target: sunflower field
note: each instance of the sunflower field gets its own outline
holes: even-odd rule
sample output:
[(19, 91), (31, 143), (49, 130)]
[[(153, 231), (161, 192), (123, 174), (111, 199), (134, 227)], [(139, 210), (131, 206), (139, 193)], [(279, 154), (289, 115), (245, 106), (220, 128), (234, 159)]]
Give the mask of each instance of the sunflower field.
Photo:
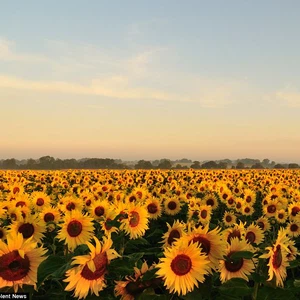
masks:
[(31, 299), (120, 299), (124, 300), (141, 299), (266, 299), (300, 299), (300, 262), (297, 258), (300, 253), (300, 170), (91, 170), (66, 170), (62, 171), (0, 171), (0, 292), (29, 293)]

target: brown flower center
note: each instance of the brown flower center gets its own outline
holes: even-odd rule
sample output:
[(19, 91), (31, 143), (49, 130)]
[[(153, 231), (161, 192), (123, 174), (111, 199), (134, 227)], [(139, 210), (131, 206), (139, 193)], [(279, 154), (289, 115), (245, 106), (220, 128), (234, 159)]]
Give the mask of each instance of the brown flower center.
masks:
[(290, 230), (293, 232), (297, 232), (298, 228), (299, 228), (297, 224), (293, 224), (290, 226)]
[(174, 273), (179, 276), (182, 276), (186, 274), (191, 270), (192, 266), (192, 262), (189, 256), (188, 256), (184, 254), (179, 254), (172, 260), (171, 264), (171, 268)]
[(226, 222), (230, 223), (232, 221), (232, 217), (229, 215), (227, 215), (225, 219), (226, 221)]
[(27, 275), (30, 270), (30, 262), (26, 254), (25, 254), (24, 258), (22, 258), (17, 250), (13, 250), (13, 251), (3, 255), (0, 258), (0, 277), (5, 280), (11, 282), (20, 280), (27, 276)]
[(272, 264), (274, 268), (274, 269), (278, 269), (281, 266), (282, 262), (282, 257), (281, 246), (279, 245), (277, 245), (276, 250), (275, 250), (273, 255)]
[(241, 236), (240, 231), (235, 229), (228, 235), (227, 242), (230, 243), (230, 240), (235, 237), (238, 237), (240, 240)]
[(276, 211), (276, 207), (273, 203), (271, 206), (270, 204), (267, 208), (268, 213), (275, 213)]
[(139, 223), (140, 219), (140, 216), (138, 212), (134, 211), (130, 213), (129, 225), (132, 227), (136, 227)]
[(202, 210), (200, 214), (201, 218), (205, 219), (206, 218), (208, 214), (207, 210)]
[(293, 207), (292, 210), (291, 214), (294, 216), (298, 215), (297, 214), (300, 210), (300, 208), (298, 207)]
[(170, 246), (172, 245), (175, 240), (176, 239), (180, 238), (180, 233), (177, 229), (173, 229), (169, 234), (169, 236), (167, 241)]
[(46, 222), (50, 222), (54, 221), (55, 218), (53, 213), (49, 212), (45, 214), (44, 217), (44, 221)]
[(104, 207), (100, 206), (97, 206), (94, 211), (96, 216), (98, 216), (99, 217), (103, 215), (105, 211)]
[(40, 206), (44, 205), (44, 199), (42, 198), (38, 198), (36, 202), (37, 205)]
[(177, 203), (174, 201), (169, 201), (167, 206), (169, 206), (167, 207), (171, 210), (175, 210), (177, 207)]
[(155, 214), (158, 210), (157, 205), (154, 203), (150, 203), (147, 207), (148, 212), (151, 214)]
[(208, 199), (206, 202), (206, 204), (210, 206), (214, 206), (214, 202), (215, 203), (213, 199)]
[(93, 273), (86, 264), (81, 272), (81, 276), (84, 278), (88, 280), (95, 280), (99, 278), (105, 274), (108, 263), (107, 253), (105, 252), (104, 252), (95, 256), (95, 257), (93, 260), (95, 266), (95, 270)]
[(21, 233), (22, 233), (23, 237), (24, 238), (26, 239), (30, 237), (34, 234), (34, 226), (32, 224), (28, 223), (25, 223), (23, 224), (18, 228), (18, 232)]
[(253, 243), (255, 242), (256, 238), (256, 236), (254, 232), (250, 231), (248, 233), (247, 231), (246, 237), (245, 237), (248, 242)]
[(82, 231), (82, 226), (81, 222), (77, 221), (78, 220), (74, 220), (70, 222), (69, 223), (67, 227), (67, 230), (68, 234), (72, 237), (77, 237)]
[(197, 236), (192, 239), (192, 240), (193, 243), (197, 243), (197, 241), (202, 249), (202, 253), (203, 251), (207, 256), (210, 253), (211, 245), (210, 241), (206, 238), (202, 236)]
[(75, 204), (72, 202), (71, 202), (67, 204), (66, 207), (67, 210), (70, 211), (75, 209)]
[(14, 187), (13, 190), (13, 194), (19, 193), (20, 192), (20, 188), (18, 187)]
[(230, 272), (236, 272), (240, 270), (242, 268), (243, 264), (243, 258), (233, 259), (230, 258), (231, 256), (234, 252), (231, 252), (227, 255), (229, 260), (225, 261), (225, 265), (226, 269)]

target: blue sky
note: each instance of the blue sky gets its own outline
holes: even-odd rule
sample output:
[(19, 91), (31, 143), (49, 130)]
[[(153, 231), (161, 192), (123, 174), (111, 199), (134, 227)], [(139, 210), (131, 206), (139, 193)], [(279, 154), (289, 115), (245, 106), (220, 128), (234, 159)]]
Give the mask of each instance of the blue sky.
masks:
[(1, 4), (0, 19), (0, 93), (2, 138), (0, 158), (36, 158), (45, 155), (64, 158), (69, 157), (108, 157), (125, 159), (188, 158), (200, 160), (228, 158), (233, 159), (246, 157), (299, 162), (300, 135), (299, 131), (300, 85), (300, 41), (298, 37), (300, 1), (276, 1), (267, 1), (45, 1), (7, 1)]

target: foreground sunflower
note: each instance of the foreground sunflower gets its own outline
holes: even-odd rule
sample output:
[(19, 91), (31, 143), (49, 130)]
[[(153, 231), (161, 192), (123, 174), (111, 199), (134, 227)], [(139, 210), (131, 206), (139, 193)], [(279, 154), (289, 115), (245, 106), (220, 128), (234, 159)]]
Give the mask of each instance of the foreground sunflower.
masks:
[(175, 242), (174, 246), (164, 249), (164, 256), (166, 257), (160, 259), (160, 261), (157, 265), (158, 271), (155, 273), (164, 280), (164, 284), (171, 293), (176, 293), (184, 295), (193, 290), (195, 286), (198, 287), (198, 282), (204, 282), (204, 275), (208, 274), (209, 266), (208, 268), (209, 261), (206, 256), (201, 251), (197, 243), (193, 243), (189, 244), (187, 240), (180, 240)]
[(37, 275), (37, 271), (38, 267), (42, 261), (46, 259), (46, 258), (42, 256), (46, 253), (46, 250), (42, 248), (37, 248), (37, 243), (33, 242), (32, 238), (25, 240), (21, 233), (12, 233), (7, 236), (7, 244), (0, 240), (0, 289), (6, 287), (13, 287), (15, 292), (17, 292), (20, 286), (22, 289), (23, 284), (32, 285), (36, 290)]
[(282, 228), (278, 231), (278, 235), (276, 241), (272, 247), (266, 247), (267, 253), (260, 256), (260, 258), (264, 258), (268, 259), (268, 264), (267, 264), (269, 268), (268, 273), (269, 277), (268, 280), (271, 281), (275, 277), (276, 281), (276, 285), (283, 287), (285, 283), (283, 283), (286, 278), (287, 274), (286, 268), (289, 266), (288, 257), (291, 251), (291, 244), (293, 247), (291, 240), (287, 236), (287, 231)]
[(79, 244), (84, 244), (90, 240), (93, 235), (93, 231), (94, 229), (92, 221), (93, 219), (87, 215), (83, 215), (80, 211), (74, 210), (67, 214), (64, 219), (60, 229), (57, 235), (59, 240), (65, 240), (65, 242), (68, 246), (71, 251), (75, 249)]
[(220, 273), (220, 279), (222, 283), (233, 278), (242, 278), (247, 281), (249, 280), (248, 277), (255, 269), (254, 263), (257, 259), (250, 259), (238, 258), (234, 259), (230, 257), (235, 253), (242, 251), (248, 251), (253, 252), (253, 247), (244, 240), (240, 240), (236, 237), (231, 239), (231, 244), (228, 244), (227, 248), (226, 253), (227, 260), (220, 260), (220, 265), (219, 269)]
[(69, 283), (64, 290), (69, 291), (75, 290), (73, 295), (79, 299), (84, 298), (88, 295), (89, 291), (99, 297), (99, 292), (106, 287), (105, 276), (107, 272), (107, 266), (109, 265), (110, 261), (120, 256), (114, 249), (111, 249), (112, 244), (112, 240), (104, 238), (102, 243), (94, 236), (95, 246), (94, 246), (89, 242), (86, 243), (90, 250), (90, 254), (88, 255), (77, 256), (73, 258), (72, 265), (77, 265), (66, 272), (66, 277), (67, 277), (64, 281)]

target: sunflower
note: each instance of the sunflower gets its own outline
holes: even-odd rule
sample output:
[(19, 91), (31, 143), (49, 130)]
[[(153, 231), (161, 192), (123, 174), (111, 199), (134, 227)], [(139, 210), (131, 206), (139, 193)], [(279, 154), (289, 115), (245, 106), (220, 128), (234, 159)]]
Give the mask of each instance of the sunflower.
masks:
[(116, 211), (112, 208), (111, 207), (106, 210), (105, 214), (99, 222), (100, 226), (101, 224), (101, 229), (103, 230), (105, 235), (109, 237), (111, 236), (111, 233), (116, 232), (118, 232), (118, 228), (109, 224), (109, 220), (110, 221), (114, 220), (117, 215)]
[(157, 198), (152, 197), (147, 199), (145, 205), (147, 209), (149, 217), (149, 219), (153, 219), (155, 220), (159, 217), (160, 217), (162, 213), (162, 210), (161, 201)]
[(167, 215), (171, 215), (173, 216), (179, 213), (181, 209), (181, 204), (178, 198), (172, 197), (170, 198), (166, 198), (164, 201), (164, 210)]
[(232, 225), (236, 224), (237, 217), (236, 216), (233, 212), (229, 212), (227, 210), (224, 214), (223, 219), (222, 219), (225, 226), (227, 227), (234, 226)]
[(57, 208), (56, 207), (46, 206), (45, 206), (39, 214), (40, 218), (45, 226), (48, 222), (53, 222), (58, 223), (60, 216), (60, 214)]
[(256, 224), (265, 232), (270, 230), (271, 226), (269, 222), (268, 218), (264, 217), (260, 217), (260, 218), (256, 220)]
[(241, 209), (241, 213), (246, 216), (250, 216), (254, 213), (254, 209), (253, 206), (250, 205), (245, 202), (244, 202), (242, 207)]
[(232, 227), (228, 228), (223, 231), (222, 232), (222, 236), (223, 240), (228, 242), (230, 244), (232, 239), (235, 238), (241, 239), (244, 234), (245, 230), (244, 225), (241, 221), (239, 224), (236, 224)]
[(167, 232), (162, 236), (162, 238), (163, 248), (172, 246), (174, 242), (185, 234), (185, 230), (184, 232), (185, 225), (181, 222), (178, 220), (174, 220), (173, 224), (171, 227), (169, 223), (166, 223), (168, 228)]
[(278, 210), (275, 216), (276, 221), (281, 224), (285, 223), (287, 219), (287, 211), (286, 213), (285, 209), (282, 209)]
[(216, 197), (213, 193), (210, 193), (208, 194), (203, 198), (202, 203), (206, 205), (211, 206), (212, 210), (214, 210), (219, 206), (218, 201)]
[(40, 211), (45, 207), (50, 205), (51, 199), (46, 193), (42, 192), (33, 192), (30, 197), (31, 197), (31, 208), (35, 211)]
[(97, 220), (98, 220), (105, 215), (106, 212), (110, 205), (108, 201), (106, 200), (95, 200), (90, 206), (88, 210), (89, 210), (90, 216)]
[(219, 269), (220, 273), (220, 279), (222, 283), (223, 283), (232, 278), (242, 278), (247, 281), (249, 280), (248, 275), (255, 271), (255, 264), (254, 266), (255, 259), (236, 258), (232, 258), (232, 255), (237, 252), (244, 251), (249, 251), (253, 252), (253, 247), (244, 240), (240, 240), (236, 237), (231, 239), (231, 243), (227, 247), (225, 254), (227, 258), (226, 260), (220, 260), (220, 265)]
[(130, 239), (135, 239), (140, 237), (144, 235), (146, 230), (148, 229), (148, 221), (149, 223), (147, 209), (143, 206), (133, 203), (127, 205), (127, 210), (128, 218), (122, 219), (120, 229), (125, 231), (126, 234), (130, 235)]
[(41, 222), (37, 215), (27, 215), (24, 219), (16, 221), (15, 221), (9, 226), (9, 230), (10, 234), (12, 232), (16, 234), (21, 233), (24, 239), (27, 239), (31, 238), (35, 242), (40, 242), (43, 237), (43, 232), (45, 228)]
[(266, 204), (263, 207), (263, 212), (265, 216), (269, 218), (271, 217), (275, 217), (277, 212), (277, 211), (281, 209), (281, 205), (279, 204), (277, 199), (273, 199), (275, 200), (268, 200)]
[(219, 259), (222, 259), (224, 254), (224, 250), (226, 246), (226, 242), (224, 242), (220, 234), (220, 228), (216, 228), (212, 230), (209, 230), (209, 226), (207, 225), (204, 227), (200, 227), (196, 228), (190, 227), (186, 235), (182, 238), (186, 240), (190, 243), (197, 243), (201, 249), (201, 252), (206, 255), (207, 255), (210, 262), (209, 267), (212, 269), (217, 269), (218, 265)]
[(46, 252), (46, 250), (42, 248), (37, 248), (37, 244), (31, 240), (32, 238), (25, 240), (24, 239), (21, 233), (13, 233), (7, 235), (7, 244), (0, 240), (0, 288), (9, 287), (13, 287), (15, 292), (17, 292), (20, 286), (22, 289), (23, 284), (32, 285), (36, 290), (37, 275), (37, 271), (38, 267), (43, 260), (46, 260), (43, 256)]
[(90, 250), (90, 254), (88, 255), (77, 256), (73, 258), (71, 265), (78, 265), (66, 271), (66, 276), (67, 278), (63, 280), (68, 283), (65, 289), (66, 291), (70, 291), (74, 290), (74, 296), (80, 298), (78, 299), (84, 298), (88, 295), (89, 291), (99, 297), (99, 292), (103, 290), (106, 287), (105, 276), (107, 272), (107, 266), (109, 265), (110, 261), (120, 256), (118, 254), (114, 249), (111, 249), (112, 245), (112, 240), (104, 238), (102, 243), (94, 236), (95, 246), (93, 246), (90, 242), (86, 242), (86, 243)]
[(65, 197), (61, 198), (57, 206), (61, 212), (66, 213), (68, 213), (74, 210), (76, 210), (81, 211), (83, 208), (83, 204), (81, 199), (77, 198), (74, 196), (63, 196)]
[(244, 192), (244, 201), (248, 204), (252, 206), (253, 206), (256, 200), (256, 193), (250, 189), (245, 189)]
[(164, 256), (156, 266), (159, 270), (155, 273), (164, 280), (164, 284), (171, 293), (177, 292), (180, 295), (184, 295), (193, 290), (195, 286), (198, 287), (198, 282), (204, 282), (204, 275), (208, 274), (209, 268), (209, 261), (206, 256), (201, 251), (197, 243), (188, 243), (187, 239), (186, 241), (180, 240), (171, 247), (165, 248), (164, 252)]
[(200, 205), (199, 209), (199, 213), (198, 218), (202, 225), (205, 225), (209, 223), (211, 219), (212, 207), (208, 205)]
[(115, 281), (116, 285), (114, 289), (114, 292), (116, 297), (120, 296), (122, 300), (133, 300), (141, 293), (147, 288), (149, 288), (149, 283), (153, 286), (154, 284), (154, 287), (161, 282), (158, 278), (155, 278), (150, 281), (152, 282), (142, 281), (143, 275), (150, 270), (151, 270), (155, 267), (153, 265), (149, 267), (146, 262), (144, 262), (141, 268), (134, 267), (134, 272), (135, 272), (133, 276), (126, 276), (125, 279), (127, 280), (119, 281)]
[(291, 203), (288, 207), (288, 209), (289, 219), (292, 220), (296, 218), (297, 218), (297, 214), (299, 217), (300, 213), (299, 215), (300, 209), (300, 202), (293, 202), (295, 203)]
[(288, 258), (288, 254), (292, 251), (288, 247), (290, 243), (290, 239), (287, 236), (287, 232), (282, 227), (278, 232), (277, 240), (272, 247), (266, 247), (267, 253), (260, 256), (260, 258), (264, 258), (269, 259), (268, 264), (267, 264), (269, 268), (268, 273), (269, 276), (268, 280), (271, 281), (275, 275), (276, 285), (283, 287), (284, 285), (283, 281), (284, 281), (287, 275), (286, 269), (289, 265)]
[(60, 241), (65, 240), (65, 242), (68, 246), (71, 251), (75, 249), (79, 244), (84, 244), (90, 240), (93, 235), (94, 228), (92, 223), (93, 219), (87, 215), (83, 215), (80, 211), (74, 210), (67, 214), (64, 218), (62, 223), (61, 228), (58, 232), (57, 236)]
[(259, 226), (252, 223), (252, 224), (248, 226), (245, 230), (244, 234), (246, 241), (253, 245), (254, 244), (259, 245), (264, 240), (264, 236), (263, 231)]
[(294, 220), (287, 224), (287, 228), (286, 226), (288, 236), (290, 237), (294, 237), (295, 238), (299, 236), (300, 234), (300, 221), (298, 220)]

